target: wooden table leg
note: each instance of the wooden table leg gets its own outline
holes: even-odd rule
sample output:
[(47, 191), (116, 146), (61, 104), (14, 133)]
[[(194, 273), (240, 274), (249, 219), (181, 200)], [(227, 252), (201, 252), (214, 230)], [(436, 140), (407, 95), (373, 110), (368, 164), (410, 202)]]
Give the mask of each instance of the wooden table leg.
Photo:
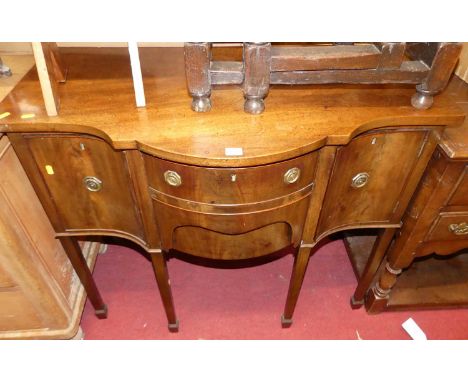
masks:
[(70, 237), (59, 237), (61, 243), (73, 266), (73, 267), (84, 287), (88, 297), (94, 307), (96, 316), (99, 318), (107, 318), (107, 307), (104, 303), (93, 278), (90, 270), (83, 255), (80, 247), (76, 238)]
[(370, 287), (375, 274), (378, 269), (390, 243), (394, 236), (396, 229), (394, 228), (388, 228), (382, 230), (377, 238), (364, 270), (359, 280), (354, 294), (351, 298), (351, 307), (354, 309), (360, 308), (364, 304), (364, 300), (367, 292)]
[(151, 256), (153, 268), (158, 286), (161, 297), (165, 310), (168, 322), (168, 327), (171, 332), (177, 332), (179, 327), (179, 323), (176, 317), (169, 277), (167, 267), (166, 261), (164, 253), (152, 253)]
[(307, 268), (308, 262), (310, 255), (311, 248), (305, 247), (300, 247), (295, 250), (295, 258), (291, 277), (289, 287), (288, 294), (285, 306), (284, 312), (281, 318), (282, 327), (285, 328), (290, 327), (292, 323), (292, 318), (301, 288), (305, 273)]

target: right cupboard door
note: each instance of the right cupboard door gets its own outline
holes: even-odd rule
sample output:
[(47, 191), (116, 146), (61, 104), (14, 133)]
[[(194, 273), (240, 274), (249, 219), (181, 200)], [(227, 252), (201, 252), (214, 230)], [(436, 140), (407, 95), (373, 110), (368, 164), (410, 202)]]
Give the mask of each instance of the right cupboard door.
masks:
[(327, 189), (317, 230), (316, 239), (320, 239), (330, 233), (346, 228), (369, 227), (395, 223), (399, 223), (399, 217), (393, 217), (393, 213), (396, 209), (401, 195), (422, 152), (430, 131), (420, 129), (418, 130), (383, 130), (363, 134), (353, 139), (348, 145), (338, 148), (337, 153)]

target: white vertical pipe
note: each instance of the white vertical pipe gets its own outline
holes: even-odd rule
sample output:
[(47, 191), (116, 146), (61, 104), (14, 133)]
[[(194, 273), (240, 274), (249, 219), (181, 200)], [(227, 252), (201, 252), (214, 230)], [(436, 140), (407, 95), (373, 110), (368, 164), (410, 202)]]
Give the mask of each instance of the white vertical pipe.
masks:
[(136, 104), (137, 107), (142, 107), (146, 106), (146, 105), (142, 75), (140, 61), (139, 57), (138, 46), (136, 42), (128, 42), (128, 46), (130, 58), (133, 80), (135, 94)]

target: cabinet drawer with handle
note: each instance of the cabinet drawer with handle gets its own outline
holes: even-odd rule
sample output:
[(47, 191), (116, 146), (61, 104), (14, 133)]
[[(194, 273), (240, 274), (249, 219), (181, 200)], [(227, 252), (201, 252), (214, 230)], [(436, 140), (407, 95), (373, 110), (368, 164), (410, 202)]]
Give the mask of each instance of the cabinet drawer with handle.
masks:
[(235, 168), (224, 168), (202, 167), (182, 164), (153, 157), (149, 155), (144, 155), (149, 186), (158, 192), (175, 197), (200, 203), (217, 204), (239, 204), (260, 202), (288, 195), (310, 185), (314, 180), (315, 171), (317, 160), (317, 152), (308, 154), (289, 160), (262, 166)]
[(452, 240), (461, 239), (468, 240), (468, 214), (467, 210), (462, 212), (441, 212), (429, 231), (425, 241)]

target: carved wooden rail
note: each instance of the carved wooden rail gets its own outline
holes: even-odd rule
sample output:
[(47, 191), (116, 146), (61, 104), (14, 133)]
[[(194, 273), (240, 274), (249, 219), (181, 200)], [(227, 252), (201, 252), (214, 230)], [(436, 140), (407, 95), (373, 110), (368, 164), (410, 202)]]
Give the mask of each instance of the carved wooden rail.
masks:
[(461, 43), (373, 43), (356, 45), (347, 43), (337, 43), (333, 45), (289, 46), (276, 46), (269, 43), (243, 43), (243, 61), (211, 61), (211, 43), (185, 43), (185, 65), (188, 90), (193, 99), (191, 108), (199, 113), (211, 110), (211, 90), (213, 85), (242, 85), (245, 99), (244, 110), (252, 114), (261, 114), (264, 110), (264, 99), (267, 95), (271, 84), (289, 85), (342, 83), (351, 84), (416, 84), (416, 92), (411, 101), (414, 107), (420, 109), (430, 108), (433, 102), (433, 96), (444, 89), (455, 67), (461, 48)]

